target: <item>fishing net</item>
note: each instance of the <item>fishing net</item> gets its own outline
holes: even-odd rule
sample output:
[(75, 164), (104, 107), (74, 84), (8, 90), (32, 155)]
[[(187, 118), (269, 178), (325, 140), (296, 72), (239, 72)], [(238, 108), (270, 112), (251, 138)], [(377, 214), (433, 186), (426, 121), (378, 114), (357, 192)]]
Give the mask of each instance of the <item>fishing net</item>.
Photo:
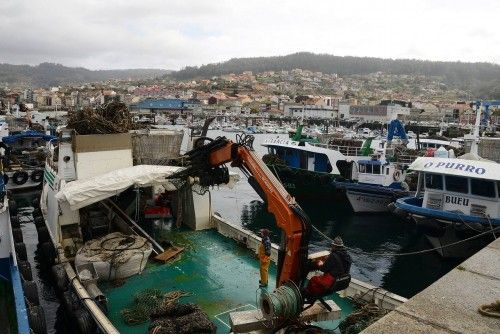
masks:
[(152, 321), (149, 327), (149, 334), (177, 334), (200, 333), (216, 333), (217, 328), (209, 318), (207, 314), (200, 309), (198, 305), (194, 304), (186, 304), (171, 303), (171, 304), (162, 306), (151, 313), (151, 319)]
[(356, 310), (348, 316), (340, 323), (339, 328), (342, 334), (355, 334), (359, 333), (365, 329), (373, 323), (385, 315), (387, 311), (373, 303), (369, 303), (355, 302)]
[(137, 293), (134, 297), (134, 305), (130, 308), (126, 308), (121, 311), (122, 318), (125, 323), (129, 325), (135, 325), (145, 323), (149, 318), (151, 314), (155, 314), (156, 310), (169, 305), (175, 302), (180, 298), (190, 294), (180, 291), (173, 291), (165, 293), (158, 289), (147, 289)]
[(71, 114), (68, 121), (67, 128), (74, 129), (79, 135), (100, 134), (125, 133), (137, 127), (132, 121), (132, 118), (126, 105), (120, 102), (112, 102), (105, 105), (100, 106), (95, 109), (89, 108)]

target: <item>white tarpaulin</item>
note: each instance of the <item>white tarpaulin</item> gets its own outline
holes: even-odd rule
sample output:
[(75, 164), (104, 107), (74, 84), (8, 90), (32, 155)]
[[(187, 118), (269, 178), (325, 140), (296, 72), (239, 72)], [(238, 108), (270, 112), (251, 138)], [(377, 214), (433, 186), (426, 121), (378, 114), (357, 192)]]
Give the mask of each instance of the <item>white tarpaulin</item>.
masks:
[[(177, 189), (166, 177), (183, 168), (181, 167), (153, 165), (138, 165), (125, 168), (87, 179), (70, 182), (64, 186), (56, 195), (57, 201), (62, 202), (66, 201), (69, 203), (71, 210), (76, 210), (118, 194), (132, 186), (141, 187), (160, 185), (164, 186), (166, 190), (172, 191)], [(239, 174), (231, 173), (229, 185), (230, 188), (239, 178)]]

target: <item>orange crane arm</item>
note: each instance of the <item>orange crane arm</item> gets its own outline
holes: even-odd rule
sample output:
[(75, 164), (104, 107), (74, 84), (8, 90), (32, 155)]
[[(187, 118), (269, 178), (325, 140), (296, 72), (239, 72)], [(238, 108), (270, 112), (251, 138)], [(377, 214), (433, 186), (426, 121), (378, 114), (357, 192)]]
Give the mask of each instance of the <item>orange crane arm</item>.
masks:
[[(266, 203), (268, 211), (274, 215), (278, 226), (284, 233), (280, 247), (280, 254), (278, 264), (278, 270), (277, 285), (279, 286), (289, 280), (300, 286), (307, 274), (307, 262), (309, 235), (309, 218), (262, 161), (253, 151), (250, 147), (242, 142), (237, 144), (225, 138), (219, 138), (206, 145), (200, 146), (188, 153), (190, 165), (185, 171), (181, 172), (186, 176), (199, 176), (201, 185), (211, 185), (226, 182), (222, 179), (218, 180), (213, 176), (225, 174), (218, 171), (217, 168), (229, 162), (235, 167), (239, 167), (249, 178), (249, 182)], [(204, 175), (208, 180), (202, 180)]]

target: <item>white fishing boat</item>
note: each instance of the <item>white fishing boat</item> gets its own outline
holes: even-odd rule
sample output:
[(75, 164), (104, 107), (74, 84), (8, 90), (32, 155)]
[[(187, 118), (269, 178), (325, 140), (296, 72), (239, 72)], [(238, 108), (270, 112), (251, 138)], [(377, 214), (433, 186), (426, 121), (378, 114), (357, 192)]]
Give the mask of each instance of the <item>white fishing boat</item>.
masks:
[(424, 233), (440, 255), (444, 257), (465, 257), (469, 256), (481, 248), (499, 233), (500, 227), (500, 164), (480, 158), (477, 154), (478, 148), (481, 106), (477, 110), (476, 125), (472, 139), (471, 152), (459, 158), (453, 158), (446, 155), (439, 157), (421, 157), (411, 164), (409, 169), (418, 172), (417, 191), (415, 195), (397, 200), (391, 208), (393, 212), (406, 218), (411, 218)]
[(379, 158), (375, 157), (369, 160), (360, 160), (356, 162), (357, 171), (354, 172), (352, 179), (358, 181), (335, 181), (335, 187), (345, 189), (348, 200), (354, 212), (358, 213), (377, 212), (388, 212), (388, 205), (397, 199), (409, 195), (409, 190), (408, 185), (404, 182), (405, 176), (405, 172), (399, 164), (389, 162), (384, 158)]
[[(485, 243), (484, 239), (489, 240), (500, 228), (500, 164), (489, 161), (427, 157), (418, 158), (409, 168), (419, 173), (418, 189), (416, 195), (399, 199), (395, 203), (394, 209), (397, 214), (411, 217), (426, 235), (434, 247), (445, 247), (436, 249), (443, 257), (465, 257), (470, 255)], [(463, 243), (452, 245), (458, 241), (471, 237), (484, 234), (484, 238), (479, 238)]]

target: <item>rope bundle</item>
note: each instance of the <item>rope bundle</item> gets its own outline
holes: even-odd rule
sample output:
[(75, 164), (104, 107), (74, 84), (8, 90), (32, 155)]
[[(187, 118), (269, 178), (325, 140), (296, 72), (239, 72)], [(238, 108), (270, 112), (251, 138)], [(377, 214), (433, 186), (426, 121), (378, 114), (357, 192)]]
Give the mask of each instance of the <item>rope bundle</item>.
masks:
[(147, 289), (142, 291), (134, 296), (134, 306), (130, 308), (126, 308), (121, 311), (121, 314), (124, 322), (129, 325), (134, 325), (141, 324), (147, 321), (152, 313), (154, 313), (156, 309), (172, 304), (182, 297), (190, 295), (189, 294), (178, 290), (165, 293), (158, 289)]
[(301, 313), (302, 309), (302, 302), (300, 294), (297, 289), (287, 284), (284, 284), (271, 293), (264, 293), (261, 297), (261, 308), (263, 311), (265, 317), (269, 318), (290, 319), (295, 317)]

